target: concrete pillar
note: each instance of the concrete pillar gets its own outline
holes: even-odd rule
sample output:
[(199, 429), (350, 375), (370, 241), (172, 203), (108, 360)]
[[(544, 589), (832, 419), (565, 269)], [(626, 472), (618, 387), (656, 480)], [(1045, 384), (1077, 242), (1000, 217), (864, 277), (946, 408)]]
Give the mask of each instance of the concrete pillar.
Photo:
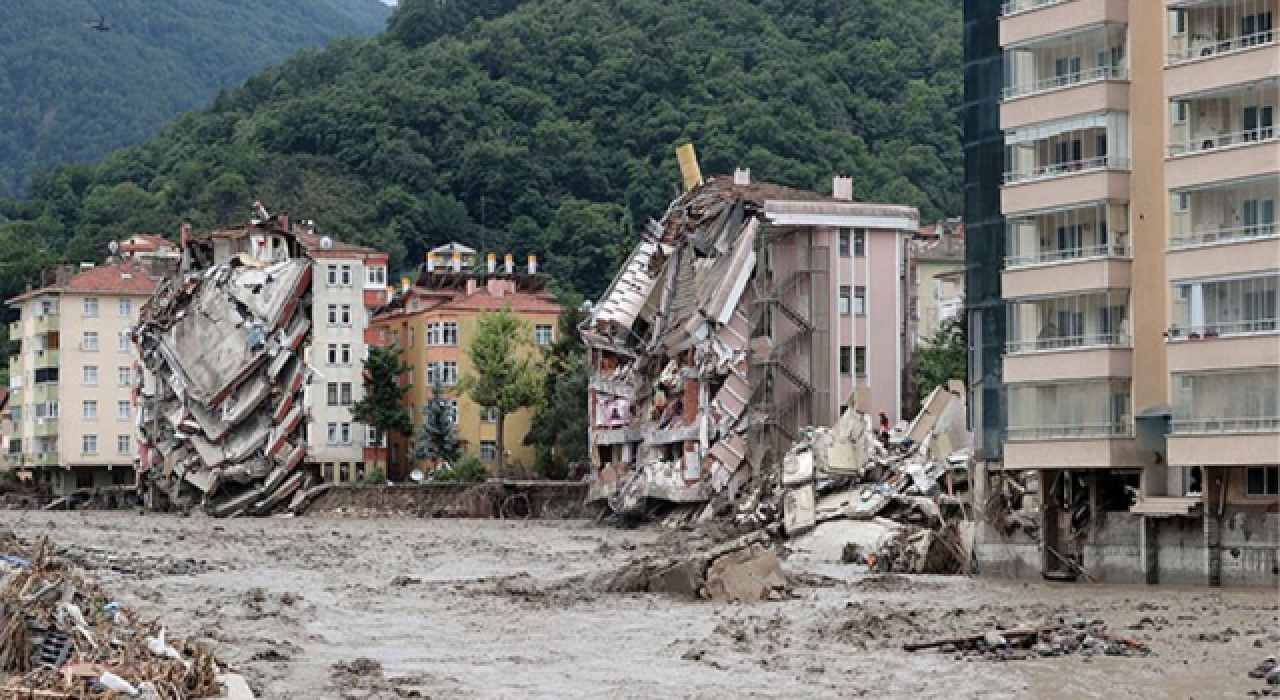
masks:
[(1148, 516), (1142, 516), (1141, 541), (1142, 565), (1145, 575), (1146, 583), (1154, 585), (1159, 583), (1158, 540), (1159, 519)]
[(1209, 586), (1217, 587), (1222, 585), (1221, 574), (1221, 520), (1215, 514), (1207, 513), (1203, 519), (1204, 524), (1207, 582)]

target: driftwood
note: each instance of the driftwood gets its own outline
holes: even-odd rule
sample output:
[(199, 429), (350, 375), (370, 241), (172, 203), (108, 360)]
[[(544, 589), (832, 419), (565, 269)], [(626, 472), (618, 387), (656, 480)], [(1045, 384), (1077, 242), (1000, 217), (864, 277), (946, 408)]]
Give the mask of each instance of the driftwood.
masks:
[[(979, 633), (979, 634), (956, 637), (944, 638), (922, 642), (908, 643), (903, 645), (904, 650), (910, 652), (940, 647), (949, 644), (959, 647), (972, 645), (985, 639), (987, 633)], [(1030, 628), (1007, 630), (995, 630), (995, 633), (1007, 639), (1022, 637), (1038, 637), (1042, 634), (1050, 632), (1055, 628), (1047, 627), (1045, 628)]]
[(1103, 632), (1095, 635), (1109, 641), (1115, 641), (1136, 650), (1147, 650), (1147, 645), (1140, 641), (1129, 637), (1117, 634)]

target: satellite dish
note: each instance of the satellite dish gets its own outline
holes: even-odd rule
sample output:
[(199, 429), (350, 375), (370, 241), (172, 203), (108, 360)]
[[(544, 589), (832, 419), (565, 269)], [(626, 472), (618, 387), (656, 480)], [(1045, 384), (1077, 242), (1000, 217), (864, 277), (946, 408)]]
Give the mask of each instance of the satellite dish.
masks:
[(321, 248), (326, 250), (331, 249), (333, 245), (333, 241), (331, 237), (326, 236), (321, 238), (320, 244)]
[(420, 470), (416, 469), (411, 472), (409, 476), (411, 480), (415, 483), (420, 483), (425, 479), (425, 474)]

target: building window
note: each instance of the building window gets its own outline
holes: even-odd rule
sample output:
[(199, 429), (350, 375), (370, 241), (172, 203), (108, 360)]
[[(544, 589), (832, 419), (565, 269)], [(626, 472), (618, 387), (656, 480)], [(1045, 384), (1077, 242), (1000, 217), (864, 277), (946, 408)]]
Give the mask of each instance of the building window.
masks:
[(353, 394), (352, 383), (348, 382), (342, 382), (340, 388), (340, 401), (342, 406), (350, 406), (353, 402)]
[(374, 287), (382, 287), (386, 285), (386, 268), (380, 267), (366, 267), (366, 278), (367, 286)]
[(98, 366), (85, 366), (83, 369), (83, 384), (87, 386), (96, 386), (98, 383)]
[(119, 352), (126, 353), (130, 352), (130, 335), (128, 331), (121, 331), (118, 335), (118, 348)]
[(82, 402), (82, 416), (85, 421), (96, 421), (98, 418), (98, 402), (95, 400), (86, 400)]
[(447, 386), (451, 386), (457, 383), (458, 379), (458, 367), (457, 362), (453, 361), (440, 362), (440, 379), (441, 383)]
[(854, 232), (854, 255), (857, 257), (865, 257), (866, 233), (865, 229), (856, 229)]
[(1280, 467), (1248, 467), (1246, 477), (1246, 496), (1274, 496), (1280, 494)]
[(352, 321), (351, 312), (351, 305), (341, 305), (341, 314), (340, 318), (342, 326), (350, 326)]
[(446, 413), (451, 423), (456, 424), (459, 422), (459, 409), (458, 400), (446, 400)]
[(839, 256), (847, 258), (851, 256), (851, 231), (847, 228), (841, 228), (839, 231)]
[(337, 266), (331, 264), (327, 266), (327, 282), (328, 286), (337, 286), (338, 280)]
[(118, 315), (123, 318), (129, 318), (132, 314), (132, 299), (122, 298), (118, 300)]
[(428, 346), (437, 346), (441, 344), (441, 323), (426, 323), (426, 342)]
[(338, 321), (338, 306), (335, 304), (329, 304), (327, 307), (327, 315), (328, 325), (333, 326), (337, 325)]
[(341, 266), (341, 286), (352, 286), (352, 270), (350, 265), (345, 264)]
[(855, 350), (855, 372), (857, 376), (864, 377), (866, 376), (866, 347), (857, 347)]
[(86, 352), (97, 352), (99, 349), (99, 337), (97, 332), (85, 331), (82, 337), (81, 349)]
[(129, 455), (132, 453), (131, 446), (131, 439), (129, 435), (118, 435), (117, 440), (117, 452), (121, 455)]
[(493, 461), (497, 459), (497, 447), (495, 441), (485, 440), (480, 442), (480, 452), (479, 456), (481, 460), (488, 461)]
[(98, 439), (96, 435), (84, 435), (82, 442), (82, 453), (86, 455), (94, 455), (98, 454)]
[(445, 346), (454, 346), (458, 345), (458, 326), (457, 322), (443, 322), (441, 325), (441, 344)]
[(129, 401), (118, 401), (118, 420), (127, 421), (131, 419), (131, 405)]
[(330, 343), (327, 347), (327, 360), (329, 365), (333, 365), (337, 364), (338, 344)]
[(338, 383), (334, 382), (329, 382), (327, 385), (327, 405), (332, 406), (338, 405)]
[(429, 387), (434, 385), (436, 382), (437, 372), (436, 367), (436, 363), (427, 363), (425, 366), (425, 385)]
[(483, 407), (481, 411), (481, 418), (482, 422), (491, 423), (496, 423), (498, 419), (499, 410), (495, 407)]
[(865, 307), (866, 289), (864, 286), (858, 286), (854, 288), (853, 313), (860, 316), (866, 313)]
[(852, 348), (849, 346), (841, 346), (839, 349), (839, 370), (841, 375), (848, 376), (852, 370)]
[(340, 350), (340, 363), (343, 365), (352, 365), (352, 348), (351, 344), (342, 344)]
[(130, 367), (118, 367), (118, 387), (129, 387), (131, 384), (132, 372)]
[(89, 489), (94, 487), (93, 471), (90, 469), (81, 469), (76, 471), (76, 475), (75, 480), (77, 489)]
[(839, 315), (846, 316), (851, 315), (852, 301), (852, 286), (843, 285), (839, 287), (838, 308)]
[(327, 423), (327, 444), (332, 445), (337, 444), (338, 430), (338, 423)]
[(535, 343), (539, 346), (550, 346), (553, 342), (553, 327), (548, 324), (540, 324), (535, 326)]
[(98, 299), (89, 297), (83, 300), (84, 317), (97, 317), (99, 314), (99, 308)]
[(352, 438), (351, 423), (341, 423), (339, 426), (339, 434), (340, 444), (345, 445), (352, 445)]

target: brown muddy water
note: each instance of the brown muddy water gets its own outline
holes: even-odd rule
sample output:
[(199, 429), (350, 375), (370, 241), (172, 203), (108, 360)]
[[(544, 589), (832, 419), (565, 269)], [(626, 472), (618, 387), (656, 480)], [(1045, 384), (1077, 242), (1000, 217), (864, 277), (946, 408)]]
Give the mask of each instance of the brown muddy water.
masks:
[[(1245, 675), (1260, 659), (1278, 650), (1280, 591), (1028, 584), (943, 577), (867, 577), (842, 566), (803, 571), (794, 599), (750, 605), (687, 602), (653, 594), (606, 594), (591, 583), (593, 575), (612, 571), (639, 557), (691, 546), (688, 535), (654, 529), (624, 530), (579, 523), (312, 517), (231, 521), (122, 513), (47, 513), (0, 511), (0, 523), (25, 538), (47, 535), (126, 603), (165, 622), (173, 636), (203, 639), (229, 664), (246, 675), (260, 698), (390, 699), (395, 698), (747, 698), (793, 700), (816, 698), (1126, 698), (1241, 698), (1265, 685)], [(1156, 652), (1146, 658), (1076, 656), (1008, 662), (962, 660), (937, 652), (904, 653), (903, 642), (1045, 621), (1060, 614), (1107, 622), (1109, 629), (1138, 638)], [(1142, 617), (1157, 621), (1156, 628), (1129, 631)]]

